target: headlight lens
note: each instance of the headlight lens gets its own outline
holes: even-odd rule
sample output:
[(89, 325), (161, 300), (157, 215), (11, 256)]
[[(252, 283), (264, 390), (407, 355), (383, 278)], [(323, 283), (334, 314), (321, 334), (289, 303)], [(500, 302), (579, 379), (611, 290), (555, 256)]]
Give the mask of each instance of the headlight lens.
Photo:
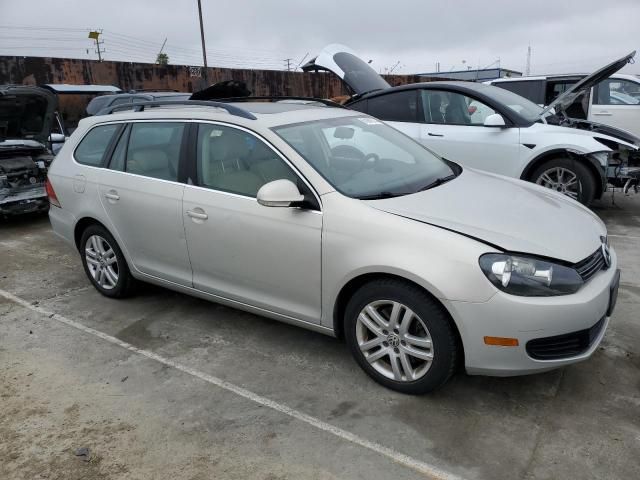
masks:
[(519, 256), (506, 254), (491, 253), (481, 256), (479, 262), (481, 268), (487, 277), (497, 288), (510, 294), (522, 296), (548, 296), (565, 295), (574, 293), (583, 285), (583, 281), (579, 274), (573, 269), (565, 266), (530, 257)]

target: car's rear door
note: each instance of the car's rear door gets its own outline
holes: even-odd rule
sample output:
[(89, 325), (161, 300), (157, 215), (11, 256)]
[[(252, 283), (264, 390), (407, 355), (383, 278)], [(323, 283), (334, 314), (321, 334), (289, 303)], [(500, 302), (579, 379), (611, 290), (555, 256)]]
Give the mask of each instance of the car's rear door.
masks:
[(192, 285), (192, 272), (188, 256), (182, 216), (182, 199), (185, 187), (178, 177), (179, 162), (184, 149), (183, 136), (188, 124), (178, 121), (146, 121), (131, 123), (123, 130), (111, 156), (108, 166), (100, 175), (99, 190), (100, 198), (114, 234), (123, 248), (127, 251), (134, 267), (142, 273), (187, 286)]
[(193, 284), (197, 289), (235, 301), (313, 323), (319, 323), (321, 302), (321, 248), (322, 214), (319, 207), (305, 209), (261, 206), (256, 199), (256, 193), (261, 186), (273, 180), (288, 179), (296, 183), (301, 190), (310, 189), (297, 172), (270, 146), (251, 132), (231, 126), (212, 123), (195, 124), (191, 143), (194, 147), (190, 155), (193, 171), (185, 190), (182, 212), (193, 273)]

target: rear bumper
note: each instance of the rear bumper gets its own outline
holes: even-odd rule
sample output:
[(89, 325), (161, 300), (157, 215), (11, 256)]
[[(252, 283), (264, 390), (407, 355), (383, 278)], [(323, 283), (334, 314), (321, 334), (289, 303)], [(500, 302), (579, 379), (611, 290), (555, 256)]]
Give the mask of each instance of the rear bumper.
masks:
[[(588, 359), (596, 350), (604, 337), (609, 321), (608, 311), (611, 299), (611, 286), (615, 283), (617, 259), (612, 249), (612, 263), (609, 269), (600, 271), (576, 294), (554, 297), (521, 297), (498, 292), (488, 302), (474, 303), (451, 301), (447, 305), (459, 328), (464, 347), (466, 371), (470, 374), (501, 376), (510, 376), (543, 372)], [(531, 346), (561, 342), (565, 345), (568, 338), (573, 342), (569, 347), (581, 341), (573, 351), (569, 348), (559, 356), (545, 356)], [(512, 347), (485, 345), (484, 336), (518, 338), (518, 346)], [(589, 336), (585, 344), (585, 330)]]
[(49, 210), (49, 217), (54, 233), (61, 238), (75, 249), (76, 248), (74, 232), (77, 221), (76, 217), (67, 211), (61, 208), (52, 205)]

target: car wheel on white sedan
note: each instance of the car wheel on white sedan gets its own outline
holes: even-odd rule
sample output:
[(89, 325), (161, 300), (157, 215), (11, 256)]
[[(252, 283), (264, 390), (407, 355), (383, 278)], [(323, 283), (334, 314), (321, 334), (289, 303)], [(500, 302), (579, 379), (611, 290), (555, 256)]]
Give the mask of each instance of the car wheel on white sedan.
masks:
[(576, 200), (585, 205), (589, 205), (594, 199), (596, 192), (596, 181), (592, 174), (586, 166), (576, 161), (569, 158), (555, 158), (544, 163), (534, 171), (531, 178), (534, 183), (557, 191)]
[(443, 385), (455, 371), (458, 355), (458, 347), (455, 333), (448, 315), (434, 299), (418, 287), (409, 283), (393, 279), (382, 279), (365, 284), (351, 298), (345, 312), (345, 338), (357, 362), (375, 381), (387, 387), (403, 393), (418, 394), (432, 391)]
[(102, 294), (108, 297), (117, 298), (125, 297), (131, 292), (134, 280), (130, 273), (125, 257), (112, 236), (105, 228), (99, 225), (92, 225), (85, 229), (81, 237), (80, 250), (82, 261), (87, 276), (96, 289)]

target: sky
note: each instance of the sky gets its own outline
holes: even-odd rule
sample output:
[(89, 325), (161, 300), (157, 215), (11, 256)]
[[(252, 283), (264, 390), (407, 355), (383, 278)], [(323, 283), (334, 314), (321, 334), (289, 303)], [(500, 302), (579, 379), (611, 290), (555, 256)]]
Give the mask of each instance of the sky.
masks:
[[(585, 72), (592, 71), (640, 47), (640, 37), (637, 33), (640, 16), (640, 0), (558, 0), (550, 1), (496, 0), (470, 1), (398, 0), (391, 2), (352, 0), (325, 0), (317, 2), (294, 0), (202, 0), (208, 64), (221, 67), (287, 69), (287, 58), (291, 69), (314, 56), (328, 43), (342, 43), (353, 49), (379, 72), (408, 73), (434, 72), (439, 61), (440, 72), (498, 65), (522, 72), (526, 69), (527, 49), (531, 45), (531, 74)], [(104, 59), (153, 63), (166, 37), (165, 51), (173, 64), (202, 65), (197, 0), (0, 0), (0, 55), (97, 58), (93, 41), (86, 38), (90, 29), (102, 29)], [(622, 72), (640, 74), (640, 63), (626, 66)]]

